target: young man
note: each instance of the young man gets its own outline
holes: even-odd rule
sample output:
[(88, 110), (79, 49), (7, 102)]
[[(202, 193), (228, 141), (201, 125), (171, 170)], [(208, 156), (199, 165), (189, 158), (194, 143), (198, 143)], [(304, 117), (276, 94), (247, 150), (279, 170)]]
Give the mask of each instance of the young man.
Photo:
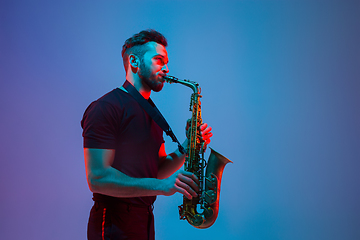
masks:
[[(152, 91), (158, 92), (163, 88), (164, 78), (168, 72), (168, 57), (166, 49), (167, 41), (161, 34), (153, 30), (146, 30), (134, 35), (125, 42), (122, 53), (126, 75), (126, 80), (123, 86), (115, 89), (89, 105), (84, 114), (81, 124), (83, 128), (85, 166), (89, 187), (93, 194), (94, 205), (91, 209), (88, 226), (88, 239), (134, 239), (138, 240), (147, 239), (154, 239), (154, 225), (152, 207), (157, 195), (164, 195), (169, 196), (178, 191), (190, 199), (196, 196), (199, 189), (198, 180), (195, 175), (180, 169), (184, 162), (186, 156), (178, 150), (167, 155), (164, 146), (163, 131), (146, 112), (128, 91), (130, 88), (135, 89), (145, 99), (152, 103), (149, 98)], [(203, 123), (201, 130), (203, 140), (208, 144), (212, 135), (211, 128)], [(187, 139), (182, 146), (187, 147)]]

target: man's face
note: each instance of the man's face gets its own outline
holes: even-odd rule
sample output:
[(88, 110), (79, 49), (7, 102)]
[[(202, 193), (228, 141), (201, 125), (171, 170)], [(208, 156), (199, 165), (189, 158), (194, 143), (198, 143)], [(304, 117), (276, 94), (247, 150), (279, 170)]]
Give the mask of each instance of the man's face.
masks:
[(138, 75), (142, 82), (148, 86), (152, 91), (159, 92), (163, 88), (164, 82), (163, 76), (164, 76), (169, 72), (167, 66), (168, 61), (168, 57), (167, 52), (164, 46), (155, 42), (146, 43), (148, 49), (140, 63)]

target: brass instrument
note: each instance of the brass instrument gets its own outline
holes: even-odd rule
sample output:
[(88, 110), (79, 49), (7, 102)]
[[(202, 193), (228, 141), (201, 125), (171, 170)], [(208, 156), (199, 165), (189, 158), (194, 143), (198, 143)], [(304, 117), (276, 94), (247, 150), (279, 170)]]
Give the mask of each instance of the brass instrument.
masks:
[[(185, 219), (193, 226), (200, 229), (204, 229), (212, 226), (218, 216), (219, 206), (220, 188), (222, 175), (225, 165), (231, 161), (214, 150), (210, 148), (211, 152), (207, 163), (204, 157), (204, 155), (206, 148), (204, 141), (200, 138), (200, 126), (202, 125), (201, 108), (200, 96), (201, 91), (198, 83), (187, 80), (179, 80), (178, 78), (171, 76), (165, 76), (164, 78), (167, 83), (179, 83), (191, 88), (193, 92), (191, 96), (190, 109), (192, 111), (192, 115), (188, 132), (189, 143), (187, 147), (187, 153), (184, 165), (185, 172), (186, 171), (194, 173), (198, 178), (200, 183), (199, 188), (198, 197), (194, 197), (190, 200), (184, 196), (183, 199), (183, 204), (179, 208), (180, 219), (184, 220)], [(197, 210), (198, 205), (203, 210), (200, 214)], [(206, 171), (204, 176), (204, 170), (206, 166)]]

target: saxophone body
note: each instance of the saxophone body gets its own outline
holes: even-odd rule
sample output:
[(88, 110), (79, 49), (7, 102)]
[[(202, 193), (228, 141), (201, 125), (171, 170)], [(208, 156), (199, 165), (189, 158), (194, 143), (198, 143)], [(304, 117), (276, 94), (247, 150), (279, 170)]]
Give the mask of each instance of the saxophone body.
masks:
[(189, 128), (187, 133), (189, 141), (187, 148), (187, 153), (184, 165), (184, 170), (195, 174), (200, 181), (198, 197), (194, 197), (190, 200), (184, 196), (183, 199), (183, 204), (179, 206), (180, 219), (185, 219), (193, 226), (200, 229), (204, 229), (213, 225), (218, 215), (219, 207), (220, 188), (222, 175), (225, 165), (231, 161), (214, 150), (210, 148), (211, 152), (208, 161), (204, 160), (204, 155), (206, 148), (205, 143), (202, 141), (200, 133), (200, 126), (202, 125), (200, 93), (201, 91), (198, 83), (187, 80), (180, 80), (172, 76), (167, 76), (163, 78), (169, 83), (178, 83), (190, 87), (193, 91), (191, 96), (190, 109), (192, 116), (189, 123)]

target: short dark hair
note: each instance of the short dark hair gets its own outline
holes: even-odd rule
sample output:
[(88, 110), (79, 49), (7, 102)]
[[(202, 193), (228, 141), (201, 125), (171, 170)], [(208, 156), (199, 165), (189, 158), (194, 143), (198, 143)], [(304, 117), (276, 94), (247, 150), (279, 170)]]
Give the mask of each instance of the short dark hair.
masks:
[(144, 30), (136, 34), (135, 34), (130, 38), (126, 40), (122, 48), (122, 55), (124, 67), (125, 67), (125, 71), (127, 71), (127, 64), (128, 58), (130, 54), (133, 54), (139, 57), (141, 61), (143, 57), (147, 50), (147, 49), (143, 47), (143, 45), (149, 42), (155, 42), (164, 46), (165, 47), (167, 47), (167, 41), (165, 37), (160, 33), (152, 29), (147, 29), (149, 30)]

